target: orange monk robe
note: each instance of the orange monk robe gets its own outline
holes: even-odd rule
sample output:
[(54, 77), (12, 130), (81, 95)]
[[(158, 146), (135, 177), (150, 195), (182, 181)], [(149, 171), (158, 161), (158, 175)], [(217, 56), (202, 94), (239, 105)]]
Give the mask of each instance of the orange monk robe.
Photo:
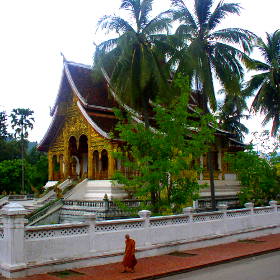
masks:
[(137, 263), (137, 261), (135, 257), (135, 241), (132, 239), (128, 239), (124, 242), (126, 242), (125, 254), (123, 260), (123, 265), (126, 267), (133, 269)]

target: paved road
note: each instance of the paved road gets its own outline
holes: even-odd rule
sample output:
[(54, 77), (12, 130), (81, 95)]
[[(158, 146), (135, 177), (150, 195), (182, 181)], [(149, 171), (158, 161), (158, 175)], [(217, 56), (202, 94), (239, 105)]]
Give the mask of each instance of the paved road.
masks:
[(269, 254), (253, 257), (246, 259), (229, 263), (223, 264), (194, 271), (176, 275), (162, 278), (160, 279), (173, 280), (280, 280), (280, 251), (269, 253)]

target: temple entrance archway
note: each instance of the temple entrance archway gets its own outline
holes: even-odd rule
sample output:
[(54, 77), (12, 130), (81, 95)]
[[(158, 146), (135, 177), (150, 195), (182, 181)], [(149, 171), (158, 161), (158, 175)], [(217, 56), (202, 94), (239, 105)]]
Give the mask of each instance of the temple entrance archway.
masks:
[(88, 140), (87, 136), (83, 134), (79, 138), (77, 142), (77, 139), (73, 136), (72, 135), (69, 139), (69, 145), (68, 147), (70, 162), (69, 174), (71, 178), (86, 178), (88, 173)]
[(98, 180), (104, 180), (108, 179), (109, 160), (108, 154), (107, 150), (103, 149), (100, 153), (98, 150), (93, 151), (92, 163), (93, 173), (93, 179)]
[(78, 156), (77, 141), (75, 137), (73, 136), (72, 135), (69, 139), (69, 143), (68, 147), (70, 162), (69, 175), (71, 178), (75, 178), (79, 175), (77, 172), (77, 162), (78, 164), (79, 160), (77, 160)]
[(88, 139), (86, 135), (81, 135), (79, 139), (78, 153), (79, 157), (79, 161), (81, 169), (80, 170), (80, 175), (82, 178), (86, 178), (88, 174)]
[(107, 150), (103, 149), (105, 150), (102, 150), (101, 155), (101, 179), (108, 179), (108, 167), (109, 165), (108, 154)]

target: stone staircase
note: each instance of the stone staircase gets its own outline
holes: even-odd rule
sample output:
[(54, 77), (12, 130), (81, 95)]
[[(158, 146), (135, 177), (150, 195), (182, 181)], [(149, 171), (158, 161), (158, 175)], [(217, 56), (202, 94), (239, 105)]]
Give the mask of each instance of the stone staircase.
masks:
[(105, 195), (107, 195), (108, 200), (117, 199), (122, 199), (126, 197), (127, 196), (126, 192), (122, 189), (120, 185), (115, 184), (113, 181), (109, 180), (90, 180), (86, 179), (80, 183), (73, 189), (71, 194), (66, 197), (63, 198), (66, 200), (71, 200), (90, 201), (94, 201), (103, 200)]
[[(240, 182), (236, 180), (215, 180), (215, 194), (217, 197), (230, 196), (236, 196), (237, 194), (240, 190)], [(206, 197), (210, 197), (211, 195), (210, 187), (209, 184), (210, 184), (208, 180), (201, 180), (200, 179), (199, 184), (208, 184), (208, 187), (204, 188), (202, 188), (200, 192), (200, 196), (201, 198)]]

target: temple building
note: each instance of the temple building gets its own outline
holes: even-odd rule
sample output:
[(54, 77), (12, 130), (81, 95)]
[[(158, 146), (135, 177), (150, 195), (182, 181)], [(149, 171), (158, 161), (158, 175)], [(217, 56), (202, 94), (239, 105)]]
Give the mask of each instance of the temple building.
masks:
[[(112, 94), (106, 82), (96, 82), (92, 79), (90, 66), (80, 64), (64, 60), (63, 71), (59, 91), (54, 106), (51, 111), (52, 121), (43, 139), (39, 144), (38, 149), (48, 153), (49, 175), (49, 185), (58, 181), (62, 182), (69, 178), (76, 179), (85, 179), (84, 189), (80, 194), (73, 195), (72, 199), (95, 200), (102, 199), (106, 193), (109, 198), (123, 198), (127, 195), (121, 188), (113, 185), (110, 180), (117, 169), (128, 173), (119, 161), (114, 159), (112, 154), (121, 144), (120, 139), (113, 139), (111, 136), (117, 121), (113, 111), (114, 107), (122, 107), (114, 94)], [(223, 160), (224, 152), (235, 152), (243, 149), (244, 145), (234, 139), (230, 133), (218, 129), (215, 134), (215, 143), (213, 160), (216, 190), (216, 196), (235, 196), (240, 187), (235, 175), (230, 172), (227, 165)], [(203, 183), (210, 179), (206, 170), (200, 176), (200, 182)], [(200, 194), (205, 197), (210, 196), (210, 190), (205, 188)], [(206, 166), (206, 157), (201, 157), (200, 162), (202, 166)], [(194, 102), (189, 106), (196, 106)]]

